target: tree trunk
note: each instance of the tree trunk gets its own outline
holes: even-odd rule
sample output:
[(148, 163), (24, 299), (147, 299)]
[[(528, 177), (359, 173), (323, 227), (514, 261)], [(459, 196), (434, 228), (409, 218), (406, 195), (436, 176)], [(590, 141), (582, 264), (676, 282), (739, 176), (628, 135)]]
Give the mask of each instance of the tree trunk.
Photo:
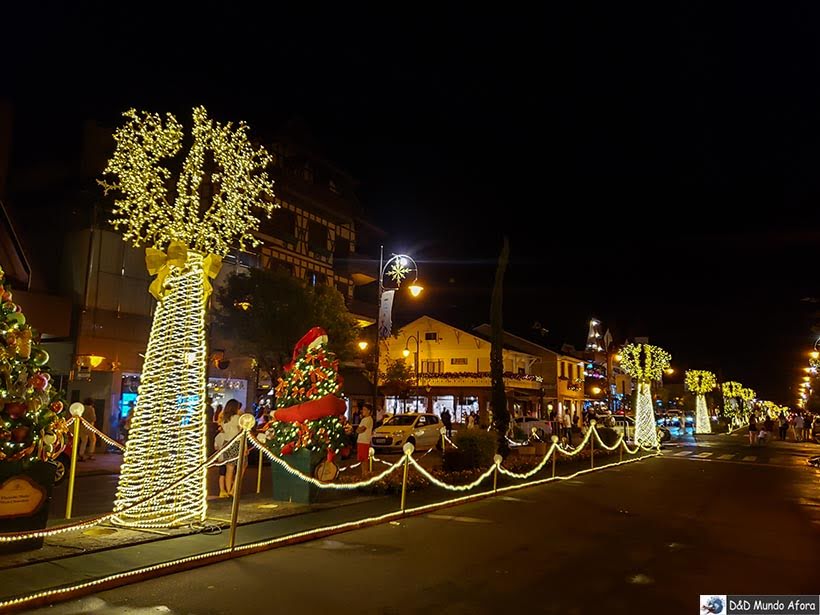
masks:
[(695, 422), (695, 433), (700, 434), (708, 434), (712, 432), (710, 419), (706, 402), (705, 395), (701, 394), (696, 395)]
[[(497, 267), (491, 305), (491, 353), (490, 360), (492, 396), (493, 422), (495, 428), (498, 433), (500, 445), (505, 443), (504, 436), (506, 435), (510, 420), (503, 380), (503, 316), (502, 312), (503, 298), (503, 280), (509, 257), (509, 242), (505, 235)], [(482, 425), (486, 424), (486, 420), (481, 420)]]
[(123, 509), (179, 481), (175, 486), (146, 502), (117, 515), (114, 522), (133, 527), (165, 527), (206, 520), (206, 467), (201, 467), (206, 457), (206, 419), (204, 409), (206, 388), (205, 299), (203, 280), (202, 255), (189, 250), (186, 265), (182, 269), (172, 266), (165, 282), (167, 289), (154, 314), (137, 402), (133, 415), (130, 433), (123, 459), (115, 504), (115, 511)]
[(657, 425), (655, 418), (651, 392), (651, 384), (648, 382), (638, 382), (638, 392), (635, 415), (635, 443), (647, 447), (658, 447)]

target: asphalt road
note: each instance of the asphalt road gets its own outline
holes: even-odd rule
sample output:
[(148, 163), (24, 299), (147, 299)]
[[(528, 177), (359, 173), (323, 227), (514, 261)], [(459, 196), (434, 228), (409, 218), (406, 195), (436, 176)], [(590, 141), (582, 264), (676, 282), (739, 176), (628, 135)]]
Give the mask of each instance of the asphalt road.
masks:
[(694, 614), (699, 607), (699, 593), (820, 594), (820, 472), (805, 466), (805, 458), (820, 447), (777, 443), (765, 448), (748, 448), (742, 436), (722, 436), (671, 443), (663, 457), (586, 475), (572, 481), (521, 490), (508, 496), (441, 510), (436, 513), (288, 547), (129, 586), (34, 612), (41, 614), (141, 614), (384, 613), (511, 613), (521, 609), (539, 613), (637, 613)]

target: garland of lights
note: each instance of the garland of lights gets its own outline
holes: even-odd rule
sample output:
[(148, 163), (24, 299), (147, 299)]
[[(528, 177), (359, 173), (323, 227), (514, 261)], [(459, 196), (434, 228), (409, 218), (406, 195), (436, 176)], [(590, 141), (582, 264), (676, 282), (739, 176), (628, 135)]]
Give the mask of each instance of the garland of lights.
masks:
[(711, 433), (711, 423), (705, 398), (705, 394), (710, 392), (716, 388), (717, 382), (715, 374), (709, 371), (703, 370), (687, 370), (685, 374), (685, 385), (688, 390), (694, 393), (696, 397), (695, 428), (695, 434), (706, 434)]
[(0, 609), (28, 605), (46, 598), (54, 598), (58, 600), (64, 597), (75, 596), (79, 592), (93, 588), (101, 588), (110, 582), (131, 577), (142, 578), (156, 571), (166, 569), (177, 569), (182, 565), (193, 562), (222, 561), (227, 556), (242, 556), (247, 553), (254, 553), (262, 549), (269, 549), (292, 544), (297, 541), (305, 541), (332, 534), (389, 522), (412, 515), (419, 515), (445, 507), (472, 502), (498, 494), (553, 482), (570, 481), (579, 476), (609, 468), (629, 464), (660, 455), (660, 451), (655, 451), (648, 455), (591, 468), (581, 470), (566, 476), (556, 476), (516, 485), (511, 485), (488, 491), (456, 497), (443, 502), (437, 502), (387, 513), (380, 515), (292, 533), (287, 535), (244, 544), (159, 563), (71, 585), (16, 597), (0, 602)]
[(56, 458), (63, 450), (68, 429), (65, 419), (61, 415), (64, 405), (51, 383), (51, 377), (47, 365), (50, 356), (39, 344), (39, 334), (28, 324), (19, 306), (14, 303), (12, 294), (4, 273), (0, 267), (0, 462), (19, 462), (22, 467)]
[[(491, 378), (491, 372), (485, 371), (483, 372), (420, 372), (418, 377), (420, 381), (433, 379), (442, 380), (476, 379)], [(521, 374), (507, 371), (503, 373), (503, 378), (507, 380), (514, 380), (538, 382), (539, 383), (543, 382), (543, 377), (530, 374)]]
[[(106, 193), (117, 192), (111, 224), (136, 246), (146, 245), (146, 261), (150, 273), (157, 275), (149, 290), (159, 301), (153, 317), (139, 394), (125, 451), (115, 503), (115, 523), (133, 527), (165, 527), (206, 519), (206, 426), (205, 422), (206, 372), (205, 310), (211, 287), (209, 280), (218, 274), (221, 259), (232, 246), (258, 243), (250, 233), (260, 222), (251, 210), (258, 207), (269, 215), (274, 207), (272, 183), (264, 169), (271, 159), (263, 148), (254, 149), (248, 138), (246, 125), (221, 124), (210, 119), (202, 106), (193, 110), (192, 143), (178, 175), (175, 200), (168, 202), (168, 190), (173, 173), (163, 164), (181, 153), (183, 136), (182, 126), (170, 113), (165, 116), (128, 110), (124, 115), (129, 121), (114, 133), (116, 148), (103, 173), (116, 177), (116, 182), (99, 181)], [(208, 202), (201, 187), (209, 178), (214, 191)], [(142, 502), (145, 493), (160, 490), (161, 496)], [(206, 159), (212, 159), (216, 169), (207, 178)]]
[(662, 380), (663, 371), (669, 367), (671, 360), (671, 355), (660, 347), (647, 344), (627, 344), (621, 351), (621, 368), (638, 382), (635, 421), (635, 443), (655, 448), (659, 445), (656, 423), (651, 395), (651, 382)]

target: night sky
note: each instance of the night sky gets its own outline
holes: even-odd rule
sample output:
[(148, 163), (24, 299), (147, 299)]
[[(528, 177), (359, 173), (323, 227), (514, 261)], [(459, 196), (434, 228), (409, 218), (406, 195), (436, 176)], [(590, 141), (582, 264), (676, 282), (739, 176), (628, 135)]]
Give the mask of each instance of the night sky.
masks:
[(465, 327), (488, 321), (494, 264), (505, 232), (512, 242), (505, 297), (505, 320), (511, 331), (528, 331), (535, 320), (550, 330), (550, 339), (583, 345), (590, 316), (612, 327), (616, 340), (641, 334), (671, 351), (676, 367), (719, 370), (724, 379), (739, 379), (765, 397), (788, 404), (813, 337), (815, 303), (803, 299), (820, 297), (816, 275), (820, 225), (820, 103), (818, 9), (808, 4), (739, 5), (735, 9), (696, 4), (658, 3), (632, 8), (619, 3), (541, 8), (413, 5), (358, 9), (339, 3), (332, 9), (250, 9), (251, 5), (197, 3), (187, 15), (169, 13), (166, 5), (100, 6), (80, 13), (43, 4), (6, 14), (0, 94), (15, 104), (14, 154), (17, 165), (58, 156), (76, 141), (84, 117), (116, 126), (118, 114), (129, 106), (187, 116), (192, 105), (205, 104), (218, 119), (245, 119), (259, 136), (275, 132), (287, 119), (301, 117), (327, 156), (359, 180), (365, 216), (390, 233), (386, 250), (416, 255), (428, 290), (424, 311)]

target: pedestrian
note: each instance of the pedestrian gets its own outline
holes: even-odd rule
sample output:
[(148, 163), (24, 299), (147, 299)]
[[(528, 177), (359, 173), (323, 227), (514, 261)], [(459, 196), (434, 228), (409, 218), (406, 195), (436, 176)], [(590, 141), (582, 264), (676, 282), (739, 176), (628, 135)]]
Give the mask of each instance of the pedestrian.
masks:
[(445, 408), (441, 414), (442, 423), (446, 430), (447, 437), (450, 438), (452, 437), (452, 418), (449, 409)]
[(133, 400), (128, 403), (128, 409), (120, 424), (120, 440), (123, 445), (127, 442), (131, 426), (131, 424), (135, 407), (135, 403)]
[(475, 426), (475, 417), (473, 412), (469, 412), (467, 416), (466, 427), (468, 429), (473, 429)]
[(572, 440), (572, 422), (569, 413), (565, 411), (563, 414), (562, 422), (563, 426), (563, 432), (568, 444), (571, 446)]
[[(81, 432), (78, 453), (78, 457), (80, 461), (95, 460), (96, 440), (96, 433), (81, 422)], [(83, 403), (84, 409), (82, 419), (93, 426), (96, 424), (96, 411), (92, 398), (87, 398)]]
[(806, 413), (803, 417), (802, 439), (807, 442), (812, 439), (811, 434), (811, 428), (813, 421), (812, 417), (810, 413)]
[(795, 438), (798, 442), (803, 440), (805, 420), (802, 414), (797, 414), (795, 418), (794, 424)]
[(788, 420), (783, 411), (782, 410), (778, 418), (779, 424), (779, 438), (781, 441), (785, 441), (788, 428)]
[[(223, 451), (217, 459), (219, 471), (218, 481), (219, 489), (219, 498), (227, 498), (231, 496), (226, 487), (227, 462), (225, 453)], [(222, 450), (226, 442), (225, 435), (221, 430), (215, 437), (213, 444), (215, 450)]]
[(758, 428), (754, 414), (751, 414), (749, 420), (749, 434), (750, 446), (754, 446), (757, 442), (758, 434)]
[(372, 409), (370, 405), (366, 403), (362, 405), (362, 417), (356, 430), (357, 436), (357, 460), (361, 465), (361, 473), (363, 477), (369, 475), (369, 470), (368, 463), (373, 427), (373, 419), (371, 416)]
[[(221, 416), (221, 431), (224, 435), (224, 442), (223, 447), (240, 433), (239, 416), (241, 404), (237, 399), (231, 399), (226, 404)], [(236, 477), (236, 463), (239, 451), (239, 443), (237, 439), (224, 453), (225, 458), (234, 460), (226, 464), (225, 488), (228, 494), (232, 494), (234, 487), (234, 481)]]

